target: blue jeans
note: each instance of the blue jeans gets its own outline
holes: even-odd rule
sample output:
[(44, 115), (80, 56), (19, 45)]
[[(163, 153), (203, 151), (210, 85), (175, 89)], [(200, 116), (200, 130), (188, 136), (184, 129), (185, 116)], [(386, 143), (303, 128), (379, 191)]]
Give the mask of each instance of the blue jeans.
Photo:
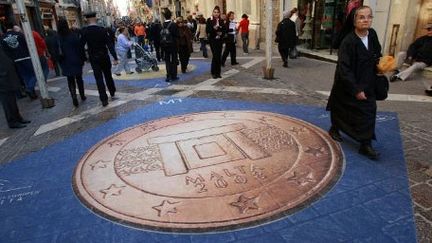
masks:
[(241, 37), (243, 44), (242, 42), (243, 46), (242, 44), (243, 48), (243, 52), (245, 53), (248, 53), (249, 39), (249, 34), (248, 32), (246, 33), (241, 33)]
[(200, 44), (201, 42), (200, 50), (202, 50), (203, 54), (204, 57), (208, 57), (206, 44), (207, 42), (207, 40), (203, 38), (200, 38)]
[(24, 82), (25, 83), (25, 87), (27, 92), (34, 92), (35, 85), (37, 81), (33, 68), (32, 63), (30, 59), (29, 59), (21, 61), (17, 62), (16, 61), (16, 66), (18, 74)]

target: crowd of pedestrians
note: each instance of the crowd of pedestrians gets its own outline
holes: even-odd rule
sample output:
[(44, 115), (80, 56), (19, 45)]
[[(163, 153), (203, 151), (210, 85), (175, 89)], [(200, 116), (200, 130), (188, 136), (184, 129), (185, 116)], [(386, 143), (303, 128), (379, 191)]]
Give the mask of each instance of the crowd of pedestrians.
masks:
[[(108, 106), (107, 88), (112, 99), (115, 99), (116, 86), (112, 76), (112, 64), (117, 65), (114, 70), (114, 75), (121, 76), (124, 68), (126, 75), (134, 73), (128, 65), (132, 46), (138, 46), (144, 50), (155, 53), (158, 62), (164, 61), (166, 68), (166, 82), (174, 82), (178, 80), (177, 68), (179, 64), (182, 73), (187, 73), (194, 40), (199, 42), (203, 57), (208, 58), (207, 44), (212, 52), (211, 67), (211, 74), (214, 79), (221, 78), (221, 69), (230, 55), (231, 65), (237, 65), (236, 52), (237, 36), (241, 37), (244, 55), (248, 55), (249, 22), (247, 14), (243, 14), (240, 23), (235, 22), (235, 13), (231, 11), (224, 15), (219, 7), (215, 6), (210, 17), (206, 19), (201, 14), (195, 19), (191, 16), (174, 18), (169, 8), (163, 11), (163, 22), (155, 20), (147, 24), (140, 21), (127, 24), (123, 21), (116, 22), (114, 28), (105, 28), (97, 25), (96, 13), (86, 14), (87, 26), (81, 30), (69, 27), (65, 19), (60, 19), (58, 23), (58, 32), (47, 30), (45, 38), (33, 30), (34, 39), (46, 81), (50, 59), (56, 75), (66, 75), (73, 106), (79, 106), (76, 90), (77, 86), (81, 101), (86, 100), (82, 75), (84, 63), (88, 60), (92, 68), (102, 105)], [(344, 34), (339, 40), (338, 63), (332, 89), (327, 107), (331, 115), (331, 127), (328, 134), (335, 140), (342, 143), (341, 131), (360, 143), (359, 153), (371, 159), (378, 159), (379, 154), (372, 146), (372, 141), (375, 137), (376, 95), (377, 65), (381, 56), (381, 47), (376, 33), (371, 27), (373, 17), (371, 9), (366, 6), (353, 8), (347, 19)], [(1, 37), (0, 59), (5, 60), (5, 65), (1, 65), (0, 97), (9, 127), (20, 128), (30, 122), (20, 115), (16, 101), (24, 93), (33, 100), (38, 97), (35, 91), (36, 80), (25, 38), (18, 26), (8, 22), (6, 33)], [(432, 24), (426, 26), (428, 34), (414, 42), (406, 53), (399, 53), (400, 67), (405, 60), (409, 67), (398, 71), (391, 77), (391, 81), (407, 79), (412, 72), (422, 69), (432, 64)], [(288, 58), (297, 58), (298, 52), (296, 47), (301, 31), (298, 10), (294, 9), (283, 13), (283, 19), (278, 25), (276, 31), (276, 40), (284, 67), (288, 67)], [(432, 95), (432, 83), (425, 83), (427, 95)], [(5, 83), (5, 79), (12, 80)]]

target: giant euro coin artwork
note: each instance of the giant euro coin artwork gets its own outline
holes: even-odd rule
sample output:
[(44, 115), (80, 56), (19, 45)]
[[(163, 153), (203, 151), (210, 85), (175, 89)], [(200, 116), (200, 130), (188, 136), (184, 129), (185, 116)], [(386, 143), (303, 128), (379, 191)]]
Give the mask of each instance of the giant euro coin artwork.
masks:
[(108, 219), (139, 228), (172, 231), (194, 232), (226, 230), (253, 225), (281, 217), (304, 207), (321, 196), (333, 186), (341, 174), (344, 159), (341, 149), (324, 131), (306, 122), (280, 114), (256, 111), (220, 111), (187, 114), (150, 121), (117, 133), (97, 144), (86, 153), (79, 162), (75, 170), (73, 180), (74, 191), (83, 204), (96, 213)]

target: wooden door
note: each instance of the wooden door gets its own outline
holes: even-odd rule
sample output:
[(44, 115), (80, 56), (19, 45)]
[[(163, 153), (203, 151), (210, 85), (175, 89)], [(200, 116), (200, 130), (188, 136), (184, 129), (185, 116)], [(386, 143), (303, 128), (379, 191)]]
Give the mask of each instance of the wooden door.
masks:
[(429, 23), (432, 23), (432, 0), (423, 0), (421, 6), (419, 14), (419, 18), (418, 20), (415, 38), (417, 39), (417, 38), (422, 36), (426, 34), (427, 31), (424, 28), (425, 25)]

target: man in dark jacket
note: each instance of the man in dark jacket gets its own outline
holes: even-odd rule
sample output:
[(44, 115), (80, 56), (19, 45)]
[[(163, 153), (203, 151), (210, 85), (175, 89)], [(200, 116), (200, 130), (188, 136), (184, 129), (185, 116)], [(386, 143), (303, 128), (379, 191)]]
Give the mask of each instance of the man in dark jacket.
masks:
[[(419, 38), (413, 43), (409, 47), (407, 52), (402, 52), (398, 54), (398, 68), (401, 68), (404, 62), (410, 65), (409, 67), (402, 71), (397, 73), (390, 78), (390, 81), (402, 80), (405, 81), (413, 72), (417, 71), (422, 70), (426, 67), (432, 65), (432, 23), (425, 25), (425, 29), (427, 29), (427, 34)], [(425, 89), (426, 95), (432, 96), (432, 82), (429, 80), (424, 80)]]
[(7, 31), (1, 38), (0, 42), (3, 49), (7, 56), (15, 62), (16, 68), (18, 74), (25, 83), (26, 92), (32, 100), (38, 97), (35, 92), (35, 87), (37, 80), (34, 72), (32, 63), (30, 57), (29, 51), (25, 39), (24, 34), (13, 30), (14, 25), (13, 22), (8, 22), (6, 25)]
[[(114, 59), (114, 65), (118, 64), (118, 60), (111, 37), (105, 28), (97, 25), (96, 12), (92, 12), (85, 15), (90, 24), (86, 28), (82, 30), (82, 41), (87, 44), (90, 63), (91, 64), (98, 89), (100, 99), (103, 106), (108, 106), (108, 97), (106, 92), (105, 83), (108, 89), (112, 98), (114, 98), (116, 90), (111, 71), (111, 62), (108, 53), (108, 49)], [(104, 77), (106, 79), (104, 84)]]
[(15, 69), (14, 63), (4, 52), (2, 47), (0, 47), (0, 60), (2, 60), (2, 65), (0, 65), (0, 98), (8, 125), (11, 128), (22, 128), (27, 126), (24, 124), (27, 124), (31, 121), (23, 119), (19, 112), (16, 99), (16, 94), (20, 87), (20, 82)]
[(164, 37), (161, 33), (161, 45), (164, 51), (165, 55), (166, 70), (167, 72), (166, 78), (166, 82), (176, 81), (180, 78), (177, 75), (178, 56), (177, 41), (179, 37), (179, 31), (176, 24), (171, 20), (172, 14), (169, 9), (165, 9), (163, 13), (165, 20), (163, 24), (163, 28), (168, 30), (170, 35), (169, 40), (170, 38), (170, 43), (164, 43)]
[(278, 44), (279, 53), (280, 53), (283, 63), (283, 67), (288, 67), (288, 56), (291, 49), (295, 48), (296, 44), (296, 27), (294, 22), (290, 20), (290, 13), (289, 11), (285, 11), (283, 15), (284, 15), (284, 19), (278, 24), (276, 32), (276, 41)]

